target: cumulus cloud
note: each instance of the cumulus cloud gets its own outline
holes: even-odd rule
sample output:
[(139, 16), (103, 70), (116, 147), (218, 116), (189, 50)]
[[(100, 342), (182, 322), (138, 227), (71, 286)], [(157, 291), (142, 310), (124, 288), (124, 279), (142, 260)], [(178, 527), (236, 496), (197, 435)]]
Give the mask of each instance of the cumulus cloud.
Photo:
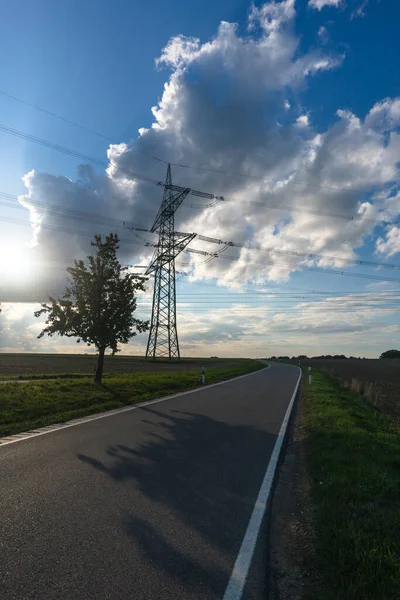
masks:
[[(292, 100), (317, 72), (339, 66), (339, 57), (315, 51), (301, 55), (298, 51), (298, 39), (294, 33), (294, 3), (290, 0), (279, 3), (273, 2), (252, 10), (249, 21), (250, 36), (239, 36), (236, 25), (223, 22), (213, 40), (202, 45), (199, 40), (176, 37), (170, 41), (157, 64), (172, 70), (162, 98), (153, 110), (155, 120), (152, 127), (142, 132), (137, 143), (127, 146), (114, 159), (114, 165), (128, 171), (137, 164), (137, 148), (172, 157), (173, 162), (198, 165), (214, 170), (252, 175), (261, 178), (239, 177), (212, 172), (175, 169), (174, 174), (178, 183), (224, 195), (225, 201), (212, 208), (202, 210), (195, 216), (182, 206), (178, 218), (180, 229), (200, 232), (217, 238), (242, 242), (247, 247), (239, 251), (229, 250), (229, 255), (237, 260), (230, 263), (223, 256), (205, 265), (202, 257), (181, 257), (193, 267), (192, 279), (217, 278), (221, 284), (231, 286), (257, 280), (285, 280), (301, 263), (300, 259), (288, 258), (285, 265), (271, 252), (264, 255), (264, 264), (260, 267), (260, 253), (251, 246), (291, 251), (328, 253), (339, 257), (333, 264), (344, 266), (339, 258), (355, 258), (355, 250), (374, 229), (374, 219), (382, 220), (388, 217), (386, 201), (399, 177), (397, 166), (398, 139), (395, 130), (397, 122), (397, 100), (388, 99), (372, 108), (364, 121), (347, 111), (338, 110), (336, 123), (322, 134), (311, 127), (309, 116)], [(312, 213), (327, 209), (349, 217), (348, 223)], [(124, 186), (127, 178), (115, 168), (113, 178)], [(308, 215), (295, 212), (305, 207), (309, 209)], [(204, 244), (202, 249), (213, 250)]]
[(297, 118), (296, 122), (299, 126), (306, 127), (309, 125), (309, 120), (308, 115), (301, 115)]
[(366, 118), (365, 122), (368, 127), (382, 131), (391, 131), (399, 128), (400, 120), (400, 98), (392, 99), (386, 98), (373, 106)]
[[(342, 57), (330, 54), (321, 48), (302, 53), (295, 30), (295, 0), (285, 0), (251, 8), (246, 34), (240, 34), (236, 24), (222, 22), (214, 38), (203, 43), (199, 39), (180, 35), (170, 40), (155, 63), (159, 69), (166, 69), (166, 81), (161, 98), (152, 111), (154, 121), (149, 128), (141, 128), (137, 140), (109, 146), (107, 172), (99, 175), (91, 167), (81, 166), (75, 181), (62, 176), (31, 172), (24, 179), (28, 192), (20, 201), (30, 210), (35, 241), (46, 255), (73, 257), (87, 253), (90, 240), (81, 234), (54, 232), (60, 225), (89, 232), (110, 230), (110, 226), (80, 219), (78, 223), (35, 206), (34, 200), (60, 204), (72, 211), (81, 210), (129, 221), (145, 228), (150, 226), (160, 204), (162, 190), (132, 175), (139, 172), (159, 182), (165, 175), (165, 165), (148, 157), (152, 155), (180, 164), (200, 166), (201, 170), (173, 167), (173, 181), (178, 184), (224, 196), (225, 200), (207, 208), (207, 201), (187, 199), (176, 215), (176, 228), (243, 244), (243, 248), (231, 248), (207, 264), (204, 257), (185, 253), (179, 258), (178, 267), (190, 272), (192, 280), (216, 279), (221, 286), (237, 287), (249, 282), (286, 281), (294, 270), (306, 265), (345, 266), (343, 259), (353, 259), (368, 237), (374, 233), (376, 222), (396, 219), (400, 210), (392, 201), (399, 182), (398, 158), (400, 147), (399, 125), (400, 99), (386, 99), (372, 107), (365, 119), (340, 108), (327, 131), (318, 131), (313, 125), (312, 112), (299, 104), (303, 90), (326, 71), (340, 66)], [(154, 241), (154, 236), (143, 234), (141, 241), (120, 225), (117, 232), (128, 241), (121, 244), (121, 256), (126, 262), (147, 261), (151, 253), (143, 245), (143, 240)], [(336, 259), (303, 259), (292, 254), (282, 255), (284, 251), (327, 254)], [(328, 5), (340, 5), (337, 0), (315, 0), (310, 4), (319, 9)], [(197, 248), (215, 253), (216, 247), (206, 242), (194, 241)], [(330, 218), (327, 213), (337, 214), (346, 218)]]
[(385, 237), (380, 237), (377, 239), (376, 246), (377, 252), (383, 255), (390, 256), (400, 253), (400, 226), (393, 226), (388, 228), (385, 234)]
[(2, 311), (0, 323), (0, 350), (3, 352), (31, 352), (38, 351), (38, 343), (37, 336), (40, 330), (38, 325), (33, 318), (33, 311), (38, 307), (32, 304), (10, 304), (6, 303), (2, 305)]
[(309, 0), (308, 3), (309, 6), (320, 11), (325, 7), (339, 7), (339, 6), (344, 4), (344, 0)]

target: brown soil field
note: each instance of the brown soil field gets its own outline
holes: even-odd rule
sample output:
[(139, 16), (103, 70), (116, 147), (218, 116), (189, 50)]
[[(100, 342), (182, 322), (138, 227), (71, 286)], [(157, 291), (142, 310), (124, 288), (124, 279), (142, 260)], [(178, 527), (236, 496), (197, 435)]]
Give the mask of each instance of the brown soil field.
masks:
[(301, 362), (305, 365), (310, 366), (314, 369), (322, 370), (342, 380), (345, 386), (365, 396), (369, 401), (380, 409), (388, 413), (397, 418), (400, 418), (400, 359), (309, 359)]
[[(41, 374), (84, 373), (93, 374), (96, 363), (96, 355), (34, 354), (0, 354), (0, 376), (3, 380), (8, 376), (37, 376)], [(215, 359), (193, 358), (183, 358), (179, 361), (172, 361), (161, 359), (150, 361), (142, 357), (132, 356), (105, 356), (104, 373), (123, 373), (168, 372), (185, 371), (198, 369), (200, 373), (202, 367), (209, 368), (222, 366), (227, 368), (237, 366), (241, 359)]]

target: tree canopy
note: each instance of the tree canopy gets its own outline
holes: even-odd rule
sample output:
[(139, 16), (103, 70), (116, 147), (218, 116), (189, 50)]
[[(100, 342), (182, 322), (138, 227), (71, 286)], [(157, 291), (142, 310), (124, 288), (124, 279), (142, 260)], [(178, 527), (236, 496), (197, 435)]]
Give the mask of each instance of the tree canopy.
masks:
[(43, 303), (41, 309), (35, 312), (35, 316), (47, 315), (46, 326), (38, 337), (58, 335), (77, 338), (77, 342), (83, 341), (89, 346), (95, 345), (99, 354), (95, 382), (101, 383), (105, 350), (110, 348), (113, 354), (119, 351), (118, 344), (126, 344), (135, 334), (148, 330), (148, 322), (134, 318), (133, 314), (137, 308), (136, 291), (144, 291), (145, 278), (127, 272), (125, 268), (121, 266), (116, 253), (119, 246), (119, 239), (117, 234), (110, 233), (103, 242), (100, 235), (95, 235), (91, 244), (96, 250), (95, 256), (87, 256), (87, 263), (81, 260), (75, 261), (73, 266), (67, 268), (70, 277), (62, 299), (50, 297), (48, 303)]
[(392, 349), (387, 351), (383, 352), (380, 356), (380, 359), (395, 358), (400, 358), (400, 350), (399, 350)]

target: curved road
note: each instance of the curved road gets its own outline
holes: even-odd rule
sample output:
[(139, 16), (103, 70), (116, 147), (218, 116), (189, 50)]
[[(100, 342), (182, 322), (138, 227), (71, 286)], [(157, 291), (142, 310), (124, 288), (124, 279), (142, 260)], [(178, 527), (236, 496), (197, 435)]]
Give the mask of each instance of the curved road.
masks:
[[(299, 378), (299, 368), (275, 364), (268, 369), (195, 392), (188, 392), (169, 399), (0, 447), (0, 596), (2, 600), (188, 600), (222, 600), (233, 570), (285, 414)], [(265, 598), (266, 560), (266, 534), (262, 526), (242, 597), (246, 599)]]

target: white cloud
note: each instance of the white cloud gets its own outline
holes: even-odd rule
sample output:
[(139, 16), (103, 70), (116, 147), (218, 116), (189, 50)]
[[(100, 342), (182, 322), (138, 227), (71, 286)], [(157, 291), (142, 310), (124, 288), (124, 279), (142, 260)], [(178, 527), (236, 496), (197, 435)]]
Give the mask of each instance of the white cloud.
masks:
[(393, 99), (389, 98), (386, 98), (373, 106), (366, 118), (365, 125), (373, 129), (378, 129), (382, 131), (390, 131), (400, 126), (400, 98)]
[[(386, 349), (396, 344), (400, 330), (397, 308), (392, 305), (398, 301), (398, 287), (392, 290), (387, 283), (382, 291), (382, 285), (375, 285), (370, 293), (341, 295), (319, 300), (296, 300), (296, 294), (291, 298), (286, 294), (282, 295), (272, 288), (266, 289), (263, 295), (240, 294), (228, 309), (228, 299), (224, 296), (220, 307), (213, 301), (202, 300), (203, 296), (186, 298), (184, 302), (178, 302), (178, 322), (181, 351), (185, 356), (262, 356), (276, 354), (306, 354), (337, 353), (376, 356)], [(68, 338), (50, 338), (36, 339), (44, 320), (32, 317), (37, 305), (3, 304), (3, 311), (0, 323), (0, 352), (20, 351), (61, 353), (79, 351), (92, 352), (91, 348), (81, 347)], [(127, 345), (122, 346), (122, 354), (139, 354), (145, 351), (146, 335), (140, 335)], [(389, 323), (388, 318), (395, 318), (396, 322)], [(150, 299), (147, 294), (145, 302), (149, 303)]]
[(400, 227), (395, 225), (388, 228), (384, 238), (379, 237), (376, 242), (376, 248), (378, 253), (389, 257), (394, 255), (400, 253)]
[[(210, 208), (194, 209), (189, 206), (208, 202), (188, 197), (176, 216), (176, 228), (182, 231), (195, 231), (215, 238), (242, 242), (245, 248), (231, 248), (207, 264), (203, 256), (182, 254), (177, 267), (191, 272), (191, 280), (216, 280), (220, 286), (239, 288), (248, 282), (286, 281), (292, 272), (304, 265), (347, 266), (343, 259), (353, 259), (375, 228), (374, 221), (395, 220), (400, 213), (399, 203), (394, 200), (399, 180), (400, 136), (397, 131), (400, 119), (400, 99), (387, 98), (373, 106), (364, 120), (347, 110), (338, 110), (327, 130), (320, 132), (309, 122), (307, 106), (300, 105), (303, 90), (325, 71), (340, 66), (341, 58), (318, 49), (302, 54), (294, 28), (295, 10), (293, 0), (253, 7), (249, 20), (249, 33), (241, 36), (235, 24), (222, 22), (213, 40), (204, 43), (181, 35), (171, 39), (157, 61), (158, 68), (166, 67), (169, 71), (161, 98), (152, 111), (154, 119), (151, 127), (141, 128), (137, 140), (110, 146), (108, 152), (109, 166), (105, 174), (99, 175), (89, 166), (80, 166), (77, 181), (45, 173), (30, 172), (24, 179), (28, 194), (20, 200), (30, 211), (38, 247), (45, 256), (75, 257), (85, 255), (89, 249), (89, 237), (45, 228), (70, 227), (89, 232), (108, 232), (111, 227), (82, 219), (73, 221), (54, 213), (34, 208), (34, 200), (63, 205), (70, 210), (81, 210), (133, 222), (142, 227), (150, 227), (161, 200), (161, 189), (131, 176), (129, 172), (143, 173), (159, 181), (165, 177), (165, 166), (145, 155), (154, 155), (181, 164), (197, 165), (213, 171), (173, 168), (173, 182), (224, 196), (226, 200)], [(121, 258), (131, 264), (146, 262), (151, 253), (139, 245), (154, 236), (143, 234), (138, 238), (121, 227), (119, 234), (133, 243), (121, 244)], [(391, 255), (395, 236), (389, 228), (377, 243), (377, 251)], [(333, 255), (336, 259), (310, 260), (292, 255), (284, 256), (283, 251)], [(249, 331), (233, 325), (224, 329), (226, 336), (247, 336)], [(214, 252), (217, 246), (196, 240), (192, 246)], [(56, 281), (48, 273), (41, 284), (43, 289)], [(329, 214), (346, 215), (348, 219), (332, 218)], [(236, 177), (240, 173), (258, 177)]]
[(329, 38), (329, 34), (326, 27), (325, 26), (321, 26), (318, 31), (318, 36), (321, 41), (321, 43), (325, 44), (328, 42)]
[(385, 322), (388, 317), (397, 313), (397, 309), (392, 306), (386, 292), (379, 291), (364, 295), (361, 299), (358, 294), (328, 298), (312, 302), (293, 302), (280, 307), (275, 304), (279, 298), (271, 291), (265, 295), (265, 301), (246, 303), (246, 297), (228, 310), (222, 307), (207, 311), (202, 308), (197, 315), (193, 307), (181, 312), (179, 321), (181, 345), (187, 355), (254, 356), (278, 354), (295, 354), (304, 352), (308, 354), (339, 353), (346, 351), (348, 355), (361, 353), (375, 356), (381, 352), (372, 346), (371, 341), (375, 335), (379, 337), (380, 348), (393, 343), (400, 330), (400, 324), (390, 325)]
[(308, 3), (309, 6), (320, 11), (325, 7), (338, 7), (344, 3), (344, 0), (309, 0)]
[(256, 7), (253, 3), (249, 18), (249, 28), (250, 30), (259, 25), (261, 26), (266, 34), (271, 34), (280, 30), (282, 26), (293, 21), (295, 14), (295, 0), (284, 0), (279, 2), (275, 1), (267, 2), (259, 7)]
[(36, 323), (32, 313), (37, 309), (37, 305), (31, 304), (13, 304), (3, 303), (0, 324), (0, 351), (5, 352), (11, 352), (38, 351), (38, 343), (37, 336), (40, 331), (40, 325)]
[(351, 19), (353, 19), (359, 17), (364, 17), (365, 15), (365, 9), (367, 6), (369, 2), (369, 0), (362, 0), (359, 6), (353, 11), (351, 15)]
[(309, 124), (309, 120), (308, 115), (302, 115), (297, 118), (296, 122), (299, 126), (303, 127), (307, 127)]
[[(316, 260), (315, 264), (345, 266), (341, 258), (355, 258), (357, 249), (374, 229), (373, 219), (395, 218), (398, 214), (391, 203), (392, 187), (400, 179), (397, 166), (400, 138), (395, 130), (398, 124), (400, 99), (387, 99), (375, 105), (363, 121), (349, 111), (338, 110), (336, 122), (323, 134), (311, 127), (306, 109), (288, 101), (298, 96), (311, 77), (340, 63), (340, 58), (317, 50), (302, 54), (294, 30), (294, 0), (286, 0), (252, 8), (249, 20), (250, 35), (240, 36), (236, 25), (222, 22), (214, 39), (205, 43), (180, 35), (171, 39), (157, 61), (158, 67), (166, 66), (171, 72), (160, 101), (153, 109), (154, 121), (150, 128), (140, 130), (139, 138), (129, 143), (111, 145), (108, 151), (109, 165), (106, 176), (97, 176), (89, 166), (80, 168), (78, 181), (32, 172), (24, 178), (29, 194), (23, 200), (26, 207), (35, 198), (125, 219), (144, 227), (150, 226), (161, 200), (161, 190), (130, 176), (129, 172), (145, 173), (158, 180), (164, 178), (162, 165), (148, 158), (146, 154), (166, 157), (179, 164), (191, 164), (229, 173), (246, 173), (259, 176), (259, 180), (209, 172), (173, 168), (174, 182), (225, 196), (226, 200), (214, 207), (195, 211), (182, 205), (177, 214), (177, 226), (182, 231), (195, 231), (217, 238), (242, 242), (247, 248), (226, 251), (238, 261), (226, 261), (224, 256), (204, 265), (204, 257), (185, 254), (179, 260), (179, 264), (189, 262), (192, 280), (216, 278), (220, 284), (236, 287), (250, 281), (287, 280), (291, 272), (308, 261), (268, 251), (262, 254), (251, 246), (282, 251), (323, 253), (339, 257), (336, 261)], [(41, 245), (69, 256), (85, 253), (89, 241), (81, 236), (57, 235), (42, 227), (37, 237)], [(36, 217), (44, 224), (56, 225), (61, 217), (41, 212)], [(124, 258), (131, 261), (140, 248), (122, 246)], [(348, 215), (348, 222), (326, 217), (323, 212)], [(196, 247), (214, 252), (214, 246), (196, 241)], [(93, 223), (80, 223), (80, 227), (93, 231)], [(373, 187), (375, 195), (367, 193)]]
[(178, 35), (170, 39), (170, 40), (163, 50), (161, 56), (156, 61), (157, 66), (167, 65), (175, 69), (185, 66), (196, 55), (200, 48), (200, 40), (196, 38), (190, 38), (182, 35)]

